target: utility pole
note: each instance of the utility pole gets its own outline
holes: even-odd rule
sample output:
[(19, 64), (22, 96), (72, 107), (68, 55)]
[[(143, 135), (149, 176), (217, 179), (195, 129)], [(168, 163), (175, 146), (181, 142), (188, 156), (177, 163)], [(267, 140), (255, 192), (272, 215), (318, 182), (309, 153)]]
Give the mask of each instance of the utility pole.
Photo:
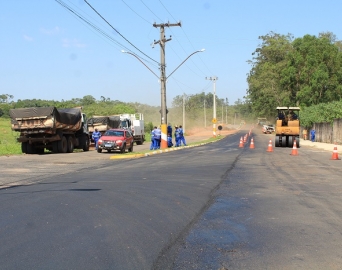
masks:
[(218, 80), (218, 77), (214, 76), (212, 77), (206, 77), (207, 80), (209, 80), (213, 81), (213, 117), (212, 121), (213, 125), (213, 137), (216, 137), (216, 121), (217, 123), (216, 114), (216, 80)]
[(204, 100), (204, 126), (206, 129), (206, 100)]
[(183, 93), (183, 124), (182, 129), (183, 127), (183, 133), (185, 133), (185, 93)]
[(228, 102), (228, 98), (226, 98), (226, 126), (228, 123), (227, 118), (227, 114)]
[(167, 116), (166, 93), (166, 84), (165, 61), (165, 44), (166, 42), (171, 40), (171, 35), (169, 39), (165, 39), (165, 27), (177, 26), (181, 26), (181, 22), (174, 24), (166, 23), (158, 24), (154, 23), (153, 26), (157, 28), (159, 27), (160, 29), (160, 40), (158, 41), (154, 41), (154, 45), (159, 43), (160, 45), (160, 58), (161, 56), (160, 68), (161, 74), (160, 72), (161, 94), (161, 112), (160, 110), (161, 116), (161, 148), (163, 149), (167, 148)]

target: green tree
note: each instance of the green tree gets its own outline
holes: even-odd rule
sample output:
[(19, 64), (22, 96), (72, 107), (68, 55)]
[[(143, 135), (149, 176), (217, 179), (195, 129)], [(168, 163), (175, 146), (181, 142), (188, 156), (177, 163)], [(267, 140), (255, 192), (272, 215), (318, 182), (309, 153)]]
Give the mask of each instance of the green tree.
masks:
[(257, 116), (269, 116), (274, 114), (275, 107), (282, 105), (289, 104), (290, 102), (290, 96), (289, 89), (285, 89), (281, 84), (282, 74), (283, 69), (286, 67), (287, 61), (287, 54), (292, 50), (291, 41), (293, 37), (291, 34), (286, 35), (282, 35), (272, 32), (264, 36), (260, 36), (261, 43), (252, 55), (254, 56), (252, 60), (248, 61), (252, 67), (247, 79), (248, 84), (247, 97), (251, 104), (252, 109), (256, 112)]
[(332, 33), (320, 34), (320, 37), (306, 35), (302, 38), (295, 39), (292, 44), (293, 48), (287, 56), (288, 60), (287, 66), (282, 73), (283, 77), (282, 82), (283, 88), (290, 90), (292, 104), (308, 106), (321, 103), (329, 102), (340, 99), (342, 92), (342, 56), (338, 46), (335, 45), (336, 38)]

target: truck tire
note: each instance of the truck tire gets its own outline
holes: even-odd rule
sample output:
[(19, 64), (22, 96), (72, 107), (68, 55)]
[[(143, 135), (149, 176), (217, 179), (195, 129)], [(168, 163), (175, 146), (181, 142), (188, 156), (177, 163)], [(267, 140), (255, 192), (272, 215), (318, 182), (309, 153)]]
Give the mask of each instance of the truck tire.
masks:
[(58, 141), (53, 141), (52, 144), (52, 152), (54, 153), (58, 153)]
[(67, 151), (68, 153), (72, 153), (74, 150), (74, 145), (72, 136), (68, 136), (67, 139)]
[(58, 152), (61, 153), (66, 153), (67, 151), (67, 140), (65, 136), (61, 136), (61, 140), (58, 141)]
[(81, 138), (80, 138), (83, 151), (89, 151), (89, 146), (90, 144), (89, 139), (87, 135), (83, 134)]
[(143, 144), (143, 140), (138, 140), (140, 141), (136, 141), (137, 146), (138, 145), (142, 145)]
[(36, 154), (36, 149), (34, 145), (32, 144), (27, 143), (27, 154)]
[(27, 142), (22, 142), (21, 145), (21, 149), (22, 153), (28, 154), (27, 153)]

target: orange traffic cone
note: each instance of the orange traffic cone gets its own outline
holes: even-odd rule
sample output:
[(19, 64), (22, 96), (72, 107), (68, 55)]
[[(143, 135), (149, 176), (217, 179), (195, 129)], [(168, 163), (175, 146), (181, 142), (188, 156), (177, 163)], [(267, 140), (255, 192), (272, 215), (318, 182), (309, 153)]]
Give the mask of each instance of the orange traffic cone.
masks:
[(246, 134), (243, 139), (243, 143), (246, 143), (247, 141), (247, 134)]
[(240, 140), (239, 147), (244, 147), (243, 138), (241, 136)]
[(293, 144), (293, 148), (291, 154), (289, 155), (298, 155), (298, 152), (296, 144), (296, 140), (294, 140)]
[(272, 141), (270, 138), (269, 142), (267, 152), (273, 152)]
[(250, 149), (254, 149), (255, 148), (254, 143), (253, 137), (252, 139), (251, 137), (250, 148)]
[(338, 156), (337, 146), (335, 143), (334, 148), (331, 160), (340, 160)]

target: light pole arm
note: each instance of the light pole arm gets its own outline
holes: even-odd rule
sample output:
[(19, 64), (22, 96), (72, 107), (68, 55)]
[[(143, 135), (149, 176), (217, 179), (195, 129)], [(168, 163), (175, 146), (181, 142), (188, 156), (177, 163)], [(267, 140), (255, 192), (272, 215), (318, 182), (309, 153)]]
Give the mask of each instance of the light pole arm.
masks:
[(139, 57), (132, 53), (127, 51), (122, 50), (122, 51), (120, 52), (129, 54), (133, 56), (137, 59), (147, 68), (159, 79), (160, 79), (158, 75), (142, 61)]
[(168, 79), (179, 67), (193, 55), (199, 52), (202, 52), (206, 50), (204, 49), (196, 51), (191, 54), (180, 64), (179, 64), (177, 68), (168, 75), (169, 76), (165, 78)]

